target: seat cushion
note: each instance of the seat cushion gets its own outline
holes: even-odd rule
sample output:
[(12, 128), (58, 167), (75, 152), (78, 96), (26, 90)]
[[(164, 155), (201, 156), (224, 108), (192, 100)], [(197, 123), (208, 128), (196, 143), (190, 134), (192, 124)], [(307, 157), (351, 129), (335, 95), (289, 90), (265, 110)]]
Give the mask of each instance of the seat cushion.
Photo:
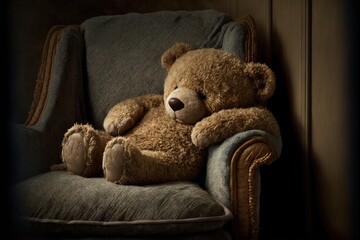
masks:
[(201, 232), (219, 229), (232, 218), (230, 211), (224, 206), (216, 201), (204, 190), (194, 183), (186, 182), (174, 182), (160, 185), (138, 186), (128, 186), (118, 185), (107, 181), (103, 178), (85, 178), (64, 172), (50, 172), (33, 177), (14, 186), (12, 194), (16, 208), (14, 212), (19, 225), (23, 230), (37, 233), (51, 233), (99, 235), (135, 235), (139, 233), (144, 234), (183, 234)]

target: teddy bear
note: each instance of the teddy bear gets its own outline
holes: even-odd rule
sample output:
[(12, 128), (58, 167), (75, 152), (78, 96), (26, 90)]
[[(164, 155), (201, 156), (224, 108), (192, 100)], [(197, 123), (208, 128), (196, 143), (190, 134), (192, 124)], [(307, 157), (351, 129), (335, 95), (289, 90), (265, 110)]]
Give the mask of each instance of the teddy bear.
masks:
[(70, 173), (86, 177), (90, 177), (103, 175), (110, 182), (127, 185), (139, 185), (159, 183), (174, 181), (195, 181), (206, 161), (207, 148), (211, 145), (222, 141), (239, 132), (254, 129), (262, 130), (274, 135), (279, 135), (279, 126), (274, 116), (265, 106), (266, 101), (273, 95), (275, 88), (275, 79), (273, 71), (263, 63), (246, 63), (236, 56), (223, 50), (211, 48), (204, 48), (194, 49), (186, 43), (176, 43), (164, 52), (161, 58), (161, 64), (166, 69), (167, 73), (164, 83), (163, 95), (146, 95), (124, 100), (111, 108), (104, 120), (103, 124), (104, 130), (95, 129), (89, 124), (76, 124), (65, 133), (62, 143), (62, 159), (67, 169)]

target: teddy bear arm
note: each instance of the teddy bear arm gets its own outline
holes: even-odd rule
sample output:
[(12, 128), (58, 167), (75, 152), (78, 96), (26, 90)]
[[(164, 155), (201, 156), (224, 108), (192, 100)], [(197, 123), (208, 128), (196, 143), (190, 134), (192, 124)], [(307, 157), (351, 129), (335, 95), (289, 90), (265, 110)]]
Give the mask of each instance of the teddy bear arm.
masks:
[(207, 147), (212, 144), (220, 142), (240, 132), (242, 132), (255, 129), (264, 131), (274, 135), (279, 135), (279, 128), (275, 118), (271, 112), (263, 108), (251, 107), (252, 108), (236, 109), (228, 109), (217, 112), (197, 123), (193, 129), (191, 136), (194, 144), (199, 147)]
[(162, 100), (162, 96), (158, 95), (147, 95), (125, 100), (119, 103), (112, 108), (110, 110), (108, 114), (104, 120), (104, 130), (114, 136), (120, 135), (129, 130), (138, 122), (139, 122), (149, 109), (160, 105)]

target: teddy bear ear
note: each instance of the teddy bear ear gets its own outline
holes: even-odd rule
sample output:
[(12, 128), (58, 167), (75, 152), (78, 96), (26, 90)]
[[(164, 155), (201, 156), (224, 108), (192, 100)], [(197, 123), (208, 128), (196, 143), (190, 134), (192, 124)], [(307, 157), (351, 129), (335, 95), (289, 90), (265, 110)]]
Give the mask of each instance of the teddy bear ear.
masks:
[(185, 43), (175, 43), (172, 47), (166, 50), (163, 54), (161, 60), (162, 66), (168, 70), (170, 69), (170, 68), (177, 59), (189, 51), (193, 50), (192, 49), (191, 46)]
[(265, 103), (273, 94), (275, 90), (276, 84), (275, 76), (273, 72), (267, 65), (259, 63), (247, 63), (245, 66), (244, 73), (247, 78), (253, 83), (256, 89), (257, 93), (257, 98), (260, 103)]

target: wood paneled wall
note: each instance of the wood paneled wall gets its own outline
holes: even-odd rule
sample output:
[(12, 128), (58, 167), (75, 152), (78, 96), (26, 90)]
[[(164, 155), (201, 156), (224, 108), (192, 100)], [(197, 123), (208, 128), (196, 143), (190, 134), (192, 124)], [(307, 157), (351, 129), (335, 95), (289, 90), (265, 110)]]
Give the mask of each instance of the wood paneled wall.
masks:
[(262, 169), (262, 187), (260, 221), (260, 239), (354, 239), (359, 236), (356, 228), (358, 221), (358, 205), (357, 176), (359, 139), (357, 134), (359, 118), (356, 104), (359, 75), (354, 64), (359, 57), (353, 53), (358, 49), (358, 38), (354, 39), (356, 30), (350, 25), (356, 21), (355, 16), (357, 12), (355, 1), (329, 0), (185, 0), (105, 0), (101, 1), (91, 0), (15, 0), (7, 2), (7, 26), (10, 46), (8, 50), (12, 90), (16, 93), (13, 99), (13, 121), (24, 122), (32, 99), (32, 93), (40, 61), (42, 47), (48, 30), (55, 24), (77, 24), (93, 16), (108, 14), (121, 14), (129, 12), (149, 12), (161, 10), (189, 10), (214, 9), (227, 12), (234, 17), (250, 14), (256, 22), (259, 45), (258, 60), (267, 63), (274, 71), (277, 77), (277, 90), (268, 105), (279, 121), (283, 139), (283, 152), (281, 158), (273, 164)]
[(359, 57), (352, 58), (352, 52), (357, 50), (359, 42), (352, 44), (352, 38), (358, 37), (349, 31), (357, 31), (356, 23), (351, 21), (351, 16), (355, 11), (355, 2), (333, 1), (316, 1), (312, 2), (312, 21), (311, 42), (312, 46), (311, 65), (311, 93), (312, 108), (311, 114), (312, 132), (311, 136), (312, 150), (312, 163), (314, 186), (317, 198), (314, 205), (318, 207), (320, 219), (327, 234), (333, 239), (353, 239), (357, 228), (358, 218), (354, 215), (358, 210), (358, 189), (354, 188), (354, 183), (357, 179), (353, 174), (359, 175), (353, 171), (358, 165), (359, 156), (354, 152), (360, 145), (354, 146), (353, 142), (357, 140), (358, 145), (358, 121), (354, 124), (353, 120), (358, 117), (358, 103), (353, 102), (356, 93), (352, 89), (358, 86), (359, 77), (352, 74), (353, 68), (359, 68), (354, 61)]
[[(257, 23), (260, 41), (260, 60), (265, 62), (273, 68), (278, 78), (277, 92), (269, 106), (277, 115), (282, 131), (284, 143), (284, 150), (281, 159), (268, 169), (263, 169), (263, 187), (261, 215), (262, 223), (260, 236), (269, 237), (288, 237), (302, 239), (356, 239), (359, 235), (356, 225), (359, 223), (358, 210), (358, 149), (359, 144), (358, 129), (358, 107), (357, 103), (359, 74), (356, 65), (359, 57), (353, 53), (358, 51), (358, 31), (355, 27), (355, 17), (358, 13), (356, 1), (326, 0), (243, 0), (238, 2), (238, 14), (251, 14)], [(276, 224), (271, 224), (271, 216), (275, 216)]]

